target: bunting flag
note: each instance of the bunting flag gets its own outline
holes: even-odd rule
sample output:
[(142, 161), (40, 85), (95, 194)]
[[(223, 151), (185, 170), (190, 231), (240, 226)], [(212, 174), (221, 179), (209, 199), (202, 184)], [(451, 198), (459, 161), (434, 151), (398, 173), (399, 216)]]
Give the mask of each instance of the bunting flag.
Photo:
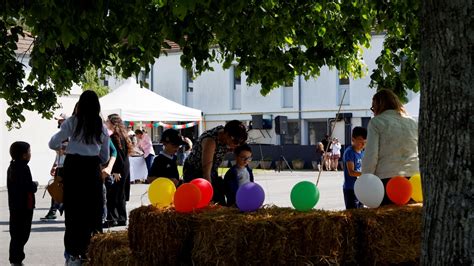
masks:
[(183, 129), (192, 127), (196, 126), (199, 122), (192, 122), (184, 124), (180, 124), (176, 125), (168, 124), (160, 122), (159, 122), (155, 124), (157, 124), (163, 127), (163, 128), (170, 129), (168, 128), (177, 129)]
[[(199, 122), (189, 122), (191, 123), (172, 125), (174, 124), (168, 124), (161, 122), (150, 123), (144, 124), (141, 122), (139, 122), (138, 125), (141, 128), (146, 127), (150, 128), (154, 127), (156, 128), (160, 126), (161, 126), (166, 129), (172, 128), (173, 129), (181, 129), (190, 128), (195, 126), (199, 124)], [(133, 126), (135, 123), (132, 121), (124, 121), (125, 125), (128, 126), (128, 125)]]

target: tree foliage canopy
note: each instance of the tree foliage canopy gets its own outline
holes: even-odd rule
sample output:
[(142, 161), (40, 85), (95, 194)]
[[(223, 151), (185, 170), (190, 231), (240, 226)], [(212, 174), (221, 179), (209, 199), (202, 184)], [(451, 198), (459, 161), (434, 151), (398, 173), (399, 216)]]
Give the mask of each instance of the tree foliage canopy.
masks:
[[(386, 38), (383, 51), (377, 60), (378, 67), (371, 76), (373, 86), (389, 87), (403, 98), (406, 89), (419, 90), (417, 61), (419, 45), (417, 14), (420, 4), (415, 0), (364, 0), (342, 1), (333, 0), (305, 1), (248, 0), (244, 1), (226, 0), (215, 1), (205, 0), (89, 0), (73, 1), (51, 0), (25, 1), (8, 0), (0, 2), (0, 70), (3, 74), (0, 78), (0, 98), (6, 99), (9, 106), (7, 112), (11, 120), (6, 124), (10, 127), (17, 125), (26, 118), (21, 114), (24, 109), (37, 111), (49, 118), (56, 105), (56, 97), (67, 94), (73, 82), (80, 82), (89, 66), (101, 69), (104, 74), (110, 69), (127, 77), (138, 74), (143, 67), (148, 72), (149, 67), (168, 45), (165, 40), (176, 42), (182, 48), (181, 65), (198, 73), (212, 69), (210, 63), (214, 61), (221, 62), (226, 69), (237, 62), (237, 70), (245, 72), (249, 83), (262, 83), (261, 93), (265, 95), (274, 88), (293, 80), (296, 75), (302, 75), (307, 78), (317, 76), (322, 66), (336, 67), (343, 76), (361, 77), (367, 71), (363, 62), (362, 47), (369, 47), (372, 32), (385, 32)], [(35, 37), (30, 59), (31, 72), (28, 78), (32, 85), (24, 86), (25, 72), (15, 53), (18, 36), (23, 34), (23, 27), (28, 28)]]

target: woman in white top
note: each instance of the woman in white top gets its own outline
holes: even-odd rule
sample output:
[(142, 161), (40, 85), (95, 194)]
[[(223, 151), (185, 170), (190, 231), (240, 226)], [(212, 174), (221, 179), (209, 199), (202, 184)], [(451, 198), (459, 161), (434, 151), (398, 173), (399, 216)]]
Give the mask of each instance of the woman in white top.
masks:
[(145, 160), (148, 172), (150, 172), (151, 166), (153, 162), (155, 155), (155, 154), (151, 138), (149, 136), (147, 133), (139, 129), (138, 129), (134, 131), (138, 140), (138, 141), (137, 145), (143, 153), (143, 156)]
[[(402, 176), (409, 178), (413, 175), (419, 172), (418, 145), (418, 131), (417, 122), (411, 117), (407, 115), (401, 103), (398, 98), (392, 91), (383, 89), (377, 92), (373, 97), (371, 110), (374, 112), (374, 117), (369, 123), (368, 128), (367, 143), (364, 157), (362, 161), (362, 174), (368, 173), (373, 174), (379, 177), (386, 186), (391, 177)], [(382, 204), (389, 204), (390, 202), (386, 195)]]
[(341, 156), (341, 145), (338, 139), (336, 138), (334, 138), (331, 145), (332, 154), (331, 157), (331, 162), (330, 166), (331, 166), (333, 171), (337, 171), (338, 169), (339, 159)]
[(74, 115), (67, 119), (60, 127), (60, 131), (53, 136), (49, 143), (49, 147), (54, 150), (60, 150), (62, 142), (69, 139), (65, 152), (66, 156), (63, 168), (63, 172), (65, 224), (65, 233), (64, 240), (67, 263), (77, 263), (86, 259), (86, 253), (91, 237), (102, 224), (103, 200), (102, 188), (103, 182), (101, 176), (101, 163), (107, 162), (109, 158), (109, 137), (100, 117), (100, 103), (95, 92), (89, 90), (82, 93), (79, 100)]

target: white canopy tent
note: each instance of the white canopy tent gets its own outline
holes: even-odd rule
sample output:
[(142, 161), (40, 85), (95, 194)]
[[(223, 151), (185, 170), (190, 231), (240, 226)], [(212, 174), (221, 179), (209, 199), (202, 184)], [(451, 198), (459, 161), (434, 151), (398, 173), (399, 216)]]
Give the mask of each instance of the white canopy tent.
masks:
[(202, 121), (201, 110), (188, 107), (177, 103), (159, 95), (147, 89), (140, 87), (132, 77), (122, 85), (105, 96), (100, 98), (101, 109), (104, 116), (114, 113), (119, 114), (124, 121)]
[(416, 119), (418, 119), (419, 115), (420, 103), (420, 95), (418, 94), (411, 100), (406, 104), (405, 103), (404, 107), (408, 114)]

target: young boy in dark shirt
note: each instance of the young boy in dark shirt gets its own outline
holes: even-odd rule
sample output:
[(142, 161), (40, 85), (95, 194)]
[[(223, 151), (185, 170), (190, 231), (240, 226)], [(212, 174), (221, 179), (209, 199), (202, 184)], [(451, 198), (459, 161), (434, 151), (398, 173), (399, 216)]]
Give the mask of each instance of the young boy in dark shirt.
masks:
[(28, 240), (30, 234), (32, 221), (33, 211), (35, 207), (35, 198), (34, 194), (37, 190), (38, 183), (33, 181), (28, 164), (31, 157), (30, 144), (18, 141), (13, 143), (10, 147), (10, 153), (12, 160), (8, 168), (7, 173), (8, 200), (10, 213), (9, 228), (11, 238), (9, 252), (9, 260), (12, 265), (21, 265), (25, 257), (24, 251), (24, 247)]
[(236, 164), (229, 169), (226, 173), (224, 177), (224, 186), (226, 201), (227, 206), (231, 206), (235, 204), (236, 200), (236, 194), (239, 187), (246, 183), (250, 182), (254, 182), (254, 179), (252, 169), (247, 165), (251, 160), (252, 152), (251, 148), (248, 144), (244, 144), (234, 149)]
[(163, 149), (160, 153), (154, 160), (148, 175), (148, 182), (150, 183), (157, 178), (161, 177), (165, 177), (170, 179), (177, 187), (179, 183), (179, 175), (177, 167), (177, 158), (176, 154), (181, 145), (187, 144), (175, 129), (169, 129), (164, 131), (162, 137), (161, 142), (163, 145)]
[(354, 187), (355, 182), (361, 174), (361, 162), (364, 155), (364, 151), (363, 150), (365, 146), (367, 137), (367, 130), (362, 127), (355, 127), (352, 132), (352, 145), (346, 148), (343, 156), (344, 170), (344, 178), (343, 191), (345, 204), (347, 209), (351, 209), (358, 208), (362, 207), (362, 205), (355, 196)]

